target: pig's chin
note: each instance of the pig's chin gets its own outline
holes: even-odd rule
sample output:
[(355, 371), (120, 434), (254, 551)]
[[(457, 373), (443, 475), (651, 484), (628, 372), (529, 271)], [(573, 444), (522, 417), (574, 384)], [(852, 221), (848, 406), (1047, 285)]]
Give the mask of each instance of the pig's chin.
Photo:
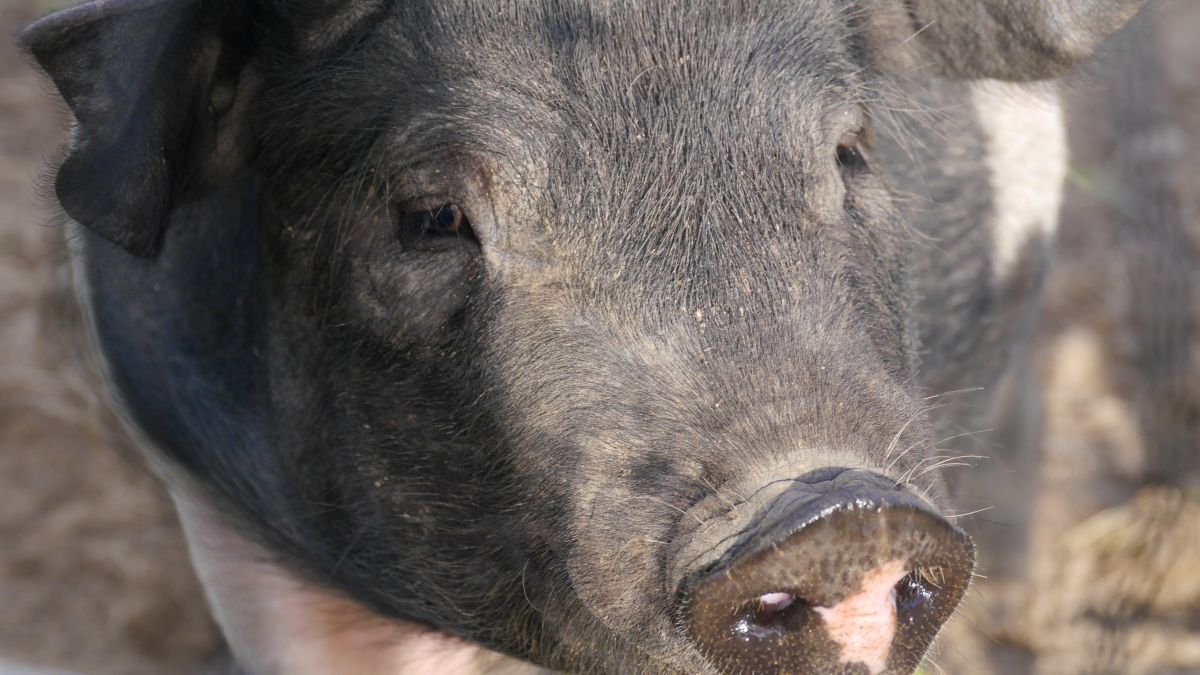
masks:
[(213, 613), (240, 665), (254, 673), (286, 673), (290, 675), (327, 675), (331, 673), (353, 673), (367, 675), (421, 675), (537, 672), (533, 667), (460, 639), (418, 624), (380, 617), (352, 600), (328, 590), (315, 587), (279, 565), (267, 562), (271, 558), (262, 548), (236, 533), (198, 500), (175, 496), (195, 567), (204, 584)]

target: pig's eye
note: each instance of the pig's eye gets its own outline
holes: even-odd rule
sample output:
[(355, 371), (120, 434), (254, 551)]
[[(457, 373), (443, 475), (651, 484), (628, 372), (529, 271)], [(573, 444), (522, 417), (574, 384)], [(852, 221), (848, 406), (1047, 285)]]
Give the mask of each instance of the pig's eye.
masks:
[(403, 230), (402, 234), (415, 234), (419, 236), (450, 236), (458, 234), (464, 224), (469, 225), (459, 206), (455, 204), (445, 204), (432, 208), (421, 208), (401, 211), (398, 226)]
[(836, 155), (838, 164), (843, 170), (856, 171), (865, 170), (867, 166), (861, 150), (861, 144), (864, 131), (848, 132), (842, 135), (837, 146)]
[(475, 236), (469, 221), (460, 206), (452, 202), (433, 207), (402, 207), (397, 214), (397, 235), (401, 242), (408, 244), (421, 240), (452, 237), (475, 241)]

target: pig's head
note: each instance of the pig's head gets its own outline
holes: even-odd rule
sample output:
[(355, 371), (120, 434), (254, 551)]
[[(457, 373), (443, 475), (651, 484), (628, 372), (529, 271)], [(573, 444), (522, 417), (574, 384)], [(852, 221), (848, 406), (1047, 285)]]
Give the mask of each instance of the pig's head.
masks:
[(1038, 78), (1059, 74), (1132, 13), (1134, 3), (835, 0), (685, 3), (98, 0), (38, 23), (23, 38), (71, 107), (79, 125), (55, 183), (65, 213), (83, 226), (77, 244), (97, 335), (114, 384), (132, 419), (160, 451), (178, 490), (203, 496), (241, 536), (262, 543), (277, 564), (389, 618), (416, 622), (553, 668), (709, 672), (909, 672), (965, 592), (973, 566), (972, 544), (945, 517), (920, 376), (906, 266), (914, 237), (900, 219), (873, 144), (875, 122), (899, 75), (916, 66), (948, 78)]

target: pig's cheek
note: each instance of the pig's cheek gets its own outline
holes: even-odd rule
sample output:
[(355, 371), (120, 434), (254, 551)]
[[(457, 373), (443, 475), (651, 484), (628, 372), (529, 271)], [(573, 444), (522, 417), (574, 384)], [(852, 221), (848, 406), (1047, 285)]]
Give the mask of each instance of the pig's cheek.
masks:
[(195, 568), (204, 586), (215, 617), (240, 664), (256, 675), (284, 674), (293, 675), (348, 673), (399, 675), (430, 675), (440, 673), (483, 673), (504, 659), (465, 641), (414, 624), (381, 618), (350, 600), (304, 582), (291, 573), (267, 561), (271, 558), (263, 549), (224, 526), (212, 510), (195, 499), (175, 496)]

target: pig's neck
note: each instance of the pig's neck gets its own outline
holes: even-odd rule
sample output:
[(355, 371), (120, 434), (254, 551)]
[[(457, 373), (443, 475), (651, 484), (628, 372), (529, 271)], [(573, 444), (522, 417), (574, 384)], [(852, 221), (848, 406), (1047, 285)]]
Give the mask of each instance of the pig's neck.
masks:
[(381, 618), (350, 600), (305, 582), (294, 574), (269, 561), (270, 557), (261, 547), (240, 536), (199, 500), (176, 494), (175, 501), (184, 528), (194, 566), (204, 586), (212, 611), (240, 665), (256, 675), (353, 673), (365, 675), (417, 675), (449, 673), (537, 673), (531, 666), (500, 656), (459, 639), (413, 624)]

